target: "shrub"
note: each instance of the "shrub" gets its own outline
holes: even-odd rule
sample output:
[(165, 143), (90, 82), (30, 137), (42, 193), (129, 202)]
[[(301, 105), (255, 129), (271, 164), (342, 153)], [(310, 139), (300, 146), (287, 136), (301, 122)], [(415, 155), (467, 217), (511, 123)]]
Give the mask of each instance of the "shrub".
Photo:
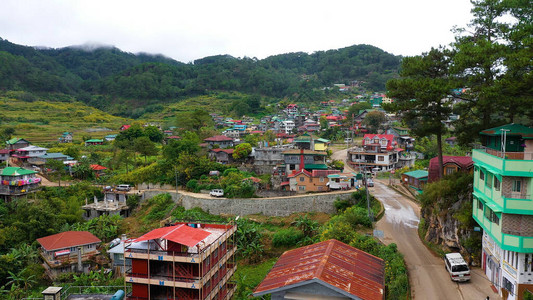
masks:
[(341, 212), (348, 208), (349, 207), (350, 207), (354, 204), (349, 200), (345, 200), (337, 199), (334, 203), (335, 208), (337, 213)]
[(278, 247), (289, 247), (297, 245), (304, 237), (304, 233), (300, 230), (293, 228), (288, 228), (286, 229), (282, 229), (278, 231), (273, 235), (272, 242), (273, 246)]

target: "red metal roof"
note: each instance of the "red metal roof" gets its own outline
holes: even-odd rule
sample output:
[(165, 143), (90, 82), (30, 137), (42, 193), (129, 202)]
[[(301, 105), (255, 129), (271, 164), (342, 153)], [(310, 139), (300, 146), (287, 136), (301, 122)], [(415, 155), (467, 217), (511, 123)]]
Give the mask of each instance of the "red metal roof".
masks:
[(307, 282), (311, 283), (316, 282), (331, 286), (335, 290), (348, 296), (352, 295), (362, 299), (384, 299), (384, 268), (385, 264), (383, 260), (358, 249), (333, 239), (319, 243), (285, 252), (260, 284), (254, 291), (254, 296), (259, 296), (283, 290), (287, 290), (294, 286), (301, 286)]
[(172, 241), (179, 244), (185, 245), (189, 247), (193, 247), (194, 246), (211, 234), (212, 233), (199, 229), (190, 227), (182, 224), (175, 226), (164, 227), (153, 230), (138, 238), (133, 241), (138, 242), (147, 240), (160, 239), (164, 239)]
[[(443, 166), (446, 166), (448, 164), (454, 164), (458, 166), (462, 170), (467, 170), (473, 166), (473, 161), (471, 157), (467, 156), (443, 156)], [(432, 182), (439, 179), (439, 167), (438, 156), (430, 159), (428, 171), (428, 182)]]
[(229, 141), (233, 141), (233, 139), (223, 135), (218, 135), (216, 136), (215, 136), (204, 139), (204, 141), (211, 142)]
[(234, 150), (235, 149), (224, 149), (218, 148), (216, 149), (211, 149), (210, 151), (217, 153), (220, 152), (224, 152), (228, 154), (233, 154)]
[(51, 251), (61, 249), (102, 242), (102, 241), (88, 231), (68, 231), (44, 237), (37, 239), (37, 240), (47, 251)]
[(107, 170), (107, 168), (103, 166), (96, 164), (91, 164), (90, 167), (91, 169), (96, 171), (103, 170)]

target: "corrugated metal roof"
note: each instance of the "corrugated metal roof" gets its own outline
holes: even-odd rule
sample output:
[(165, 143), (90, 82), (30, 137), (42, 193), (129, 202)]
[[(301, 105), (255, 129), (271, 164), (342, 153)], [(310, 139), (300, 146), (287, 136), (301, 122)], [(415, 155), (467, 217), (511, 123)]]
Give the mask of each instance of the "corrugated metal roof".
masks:
[(417, 170), (413, 171), (404, 173), (404, 175), (409, 176), (415, 178), (429, 177), (428, 176), (428, 171), (422, 170)]
[(193, 247), (194, 246), (211, 234), (212, 233), (199, 229), (193, 228), (183, 224), (175, 226), (164, 227), (153, 230), (138, 238), (133, 241), (135, 242), (139, 242), (147, 240), (160, 239), (164, 239), (172, 241), (179, 244), (185, 245), (189, 247)]
[(37, 240), (47, 251), (51, 251), (61, 249), (102, 242), (102, 241), (88, 231), (68, 231), (44, 237), (37, 239)]
[(289, 289), (293, 286), (319, 281), (334, 288), (338, 292), (342, 293), (351, 298), (372, 299), (384, 299), (384, 260), (336, 240), (329, 240), (323, 242), (285, 252), (257, 288), (254, 292), (254, 297), (278, 291)]

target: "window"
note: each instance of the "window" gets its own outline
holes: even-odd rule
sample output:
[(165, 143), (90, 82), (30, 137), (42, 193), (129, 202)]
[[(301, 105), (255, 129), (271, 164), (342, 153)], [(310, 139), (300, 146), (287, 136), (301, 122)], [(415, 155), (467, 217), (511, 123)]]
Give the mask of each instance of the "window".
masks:
[(293, 164), (289, 164), (289, 169), (291, 170), (295, 170), (295, 165)]
[(305, 191), (305, 186), (300, 186), (298, 187), (300, 191)]
[(384, 156), (378, 156), (378, 161), (384, 161)]
[(480, 171), (480, 180), (484, 180), (485, 179), (485, 175), (483, 171)]
[(500, 187), (501, 183), (499, 179), (495, 176), (494, 177), (494, 187), (496, 191), (500, 191)]
[(494, 211), (487, 207), (487, 209), (485, 211), (485, 216), (488, 220), (492, 222), (492, 223), (499, 224), (499, 218), (498, 216)]
[(445, 170), (446, 175), (450, 175), (454, 173), (457, 170), (453, 167), (446, 167)]
[(304, 182), (305, 181), (305, 177), (303, 176), (302, 176), (298, 179), (300, 179), (300, 182)]
[(512, 188), (512, 192), (521, 192), (521, 182), (522, 184), (521, 180), (513, 180)]
[(487, 176), (487, 181), (486, 179), (485, 183), (488, 188), (492, 188), (493, 175), (490, 173), (488, 173)]
[(324, 182), (324, 177), (320, 177), (319, 180), (320, 182)]
[(482, 201), (479, 199), (477, 199), (478, 205), (478, 209), (479, 209), (483, 210), (483, 206), (484, 206)]
[(505, 277), (503, 277), (503, 280), (502, 287), (508, 291), (511, 295), (514, 295), (514, 285)]

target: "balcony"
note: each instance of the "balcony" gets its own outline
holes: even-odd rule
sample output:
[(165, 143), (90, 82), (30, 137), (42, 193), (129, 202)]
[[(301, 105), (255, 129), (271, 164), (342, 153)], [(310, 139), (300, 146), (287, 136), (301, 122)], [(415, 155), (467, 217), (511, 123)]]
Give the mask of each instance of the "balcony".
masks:
[(533, 163), (533, 159), (524, 159), (532, 154), (520, 152), (506, 152), (504, 158), (502, 152), (487, 148), (482, 149), (474, 149), (472, 153), (472, 158), (475, 163), (485, 167), (490, 171), (491, 170), (505, 176), (511, 176), (532, 177)]

